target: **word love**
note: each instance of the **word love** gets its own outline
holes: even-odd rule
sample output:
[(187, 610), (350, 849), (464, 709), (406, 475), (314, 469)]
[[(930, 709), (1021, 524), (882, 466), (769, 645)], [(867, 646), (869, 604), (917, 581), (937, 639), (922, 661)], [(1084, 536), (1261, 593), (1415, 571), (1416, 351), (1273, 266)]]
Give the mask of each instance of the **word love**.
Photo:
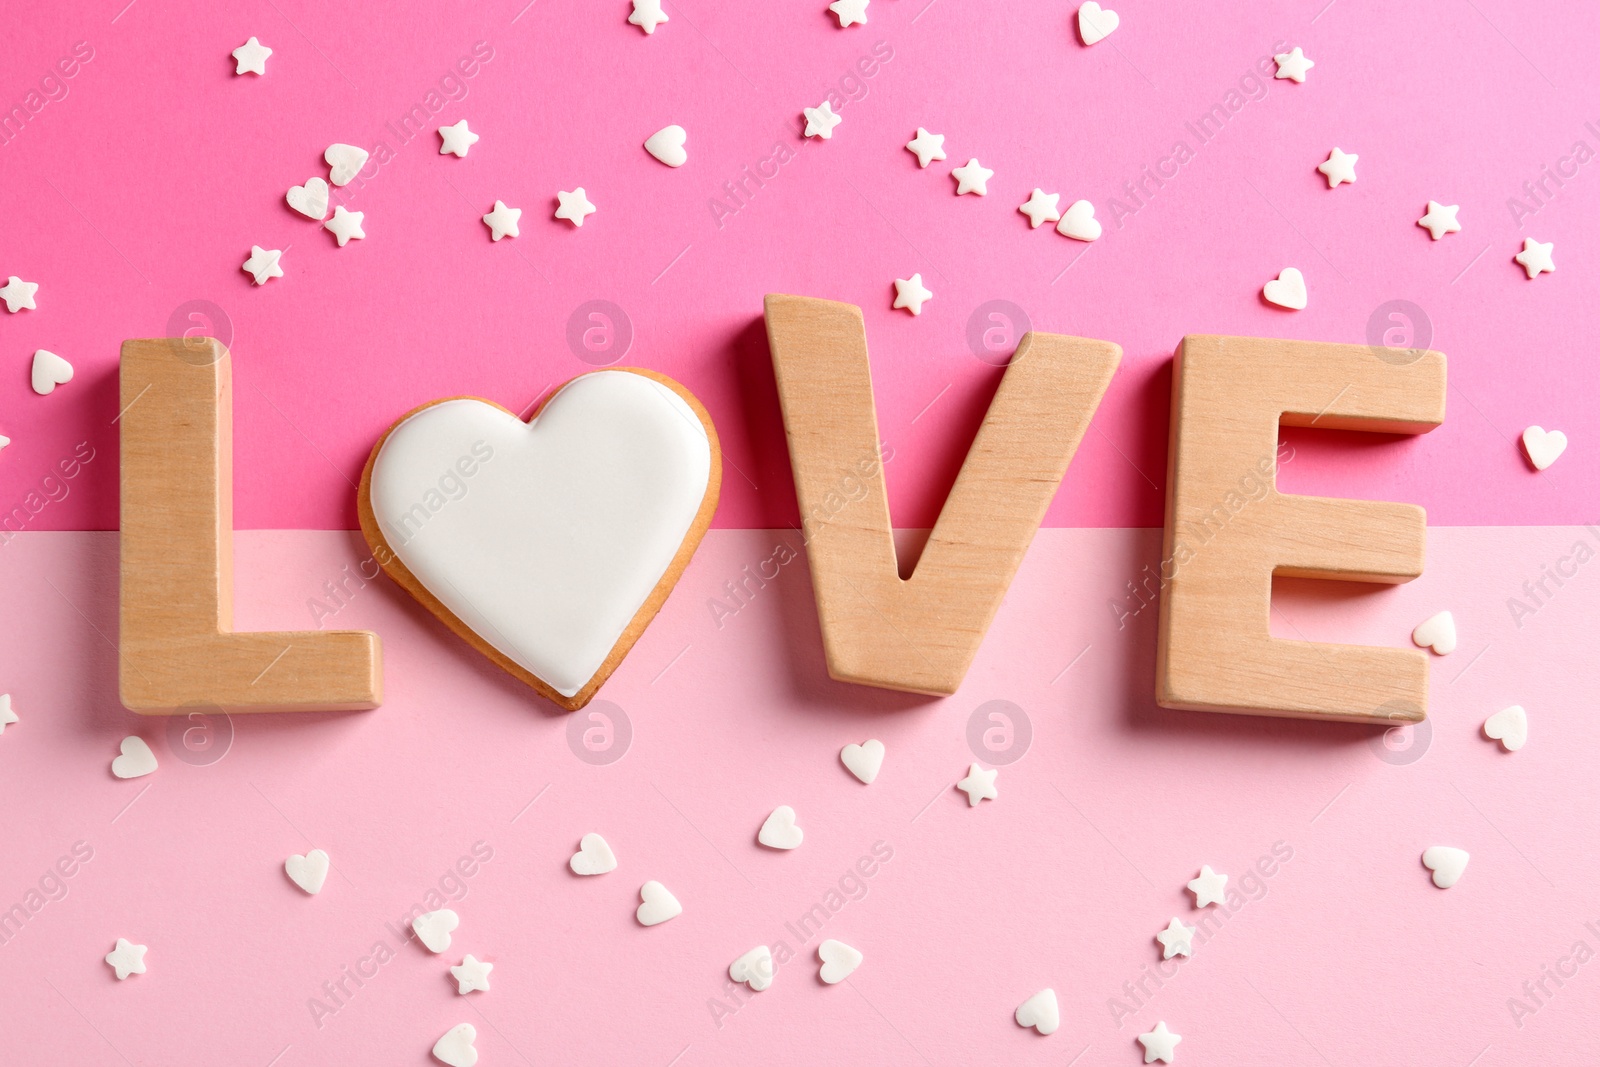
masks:
[[(527, 423), (492, 402), (468, 397), (437, 401), (403, 416), (375, 445), (359, 490), (362, 526), (378, 564), (443, 622), (499, 666), (565, 709), (581, 708), (614, 671), (665, 600), (712, 519), (722, 472), (716, 432), (705, 409), (683, 386), (651, 371), (610, 368), (569, 381)], [(1425, 652), (1275, 639), (1267, 627), (1274, 575), (1399, 584), (1423, 571), (1426, 514), (1416, 505), (1296, 496), (1275, 490), (1279, 425), (1401, 434), (1427, 433), (1444, 421), (1447, 363), (1437, 351), (1376, 352), (1368, 346), (1193, 335), (1180, 342), (1174, 364), (1155, 694), (1163, 707), (1391, 724), (1425, 718), (1427, 665)], [(880, 451), (863, 318), (854, 305), (776, 293), (765, 298), (766, 324), (830, 675), (846, 682), (938, 695), (957, 692), (1119, 363), (1122, 350), (1109, 342), (1030, 331), (1017, 348), (911, 577), (900, 578), (880, 464), (859, 461)], [(228, 352), (214, 339), (126, 341), (123, 351), (122, 699), (132, 710), (154, 714), (202, 704), (226, 711), (362, 709), (381, 701), (381, 649), (372, 632), (245, 634), (231, 632)], [(839, 484), (865, 485), (846, 510), (836, 500)]]

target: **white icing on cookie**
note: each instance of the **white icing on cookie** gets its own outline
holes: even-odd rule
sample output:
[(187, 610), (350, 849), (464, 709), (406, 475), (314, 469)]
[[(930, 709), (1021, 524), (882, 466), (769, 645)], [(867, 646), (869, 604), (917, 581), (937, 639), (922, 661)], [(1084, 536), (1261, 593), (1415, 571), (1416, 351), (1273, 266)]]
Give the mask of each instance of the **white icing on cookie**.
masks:
[(564, 696), (573, 696), (593, 677), (672, 562), (696, 516), (708, 487), (711, 464), (710, 438), (695, 411), (676, 392), (642, 374), (612, 369), (582, 376), (563, 386), (530, 424), (483, 401), (457, 398), (415, 412), (392, 430), (374, 462), (370, 486), (371, 507), (388, 545), (416, 578), (481, 638)]

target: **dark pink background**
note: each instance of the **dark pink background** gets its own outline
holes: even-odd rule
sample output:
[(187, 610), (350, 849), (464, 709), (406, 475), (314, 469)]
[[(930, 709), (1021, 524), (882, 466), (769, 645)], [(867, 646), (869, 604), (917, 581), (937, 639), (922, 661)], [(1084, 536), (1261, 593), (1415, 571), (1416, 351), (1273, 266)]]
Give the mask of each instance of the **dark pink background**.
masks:
[[(235, 358), (238, 527), (353, 528), (353, 482), (374, 439), (399, 413), (436, 396), (471, 392), (519, 409), (588, 366), (567, 348), (567, 318), (591, 298), (620, 304), (636, 333), (626, 360), (680, 377), (712, 410), (729, 460), (718, 526), (782, 526), (797, 515), (760, 315), (762, 294), (779, 290), (855, 302), (866, 312), (896, 525), (928, 526), (1000, 375), (967, 346), (968, 316), (991, 298), (1020, 304), (1037, 328), (1116, 340), (1126, 356), (1049, 516), (1050, 525), (1159, 525), (1172, 349), (1186, 331), (1365, 342), (1371, 313), (1391, 298), (1415, 301), (1450, 360), (1449, 421), (1428, 438), (1391, 444), (1302, 433), (1286, 488), (1420, 501), (1442, 525), (1590, 521), (1596, 476), (1593, 331), (1600, 162), (1589, 163), (1519, 228), (1506, 201), (1594, 133), (1600, 15), (1587, 4), (1440, 3), (1314, 2), (1167, 4), (1121, 0), (1122, 29), (1095, 49), (1076, 43), (1071, 4), (874, 0), (867, 25), (839, 30), (821, 0), (674, 4), (653, 38), (626, 24), (627, 0), (402, 4), (364, 14), (300, 0), (230, 5), (110, 2), (9, 5), (0, 103), (18, 102), (79, 40), (95, 56), (0, 153), (0, 271), (41, 283), (38, 311), (0, 316), (0, 429), (15, 441), (0, 457), (0, 509), (16, 506), (79, 440), (93, 441), (98, 459), (30, 529), (115, 527), (116, 357), (122, 338), (165, 334), (176, 308), (197, 299), (220, 307)], [(335, 140), (373, 146), (383, 138), (396, 154), (350, 197), (370, 236), (345, 248), (282, 204), (286, 188), (326, 171), (320, 152)], [(1305, 85), (1273, 80), (1204, 145), (1186, 128), (1282, 43), (1302, 45), (1317, 64)], [(1107, 234), (1087, 250), (1016, 212), (1033, 185), (1095, 202)], [(893, 57), (857, 84), (832, 141), (801, 143), (801, 107), (818, 103), (882, 40)], [(408, 145), (387, 130), (482, 40), (494, 54)], [(1182, 138), (1195, 156), (1119, 229), (1112, 199)], [(708, 202), (780, 144), (795, 156), (720, 228)], [(1566, 430), (1574, 444), (1556, 469), (1535, 476), (1514, 441), (1529, 423)], [(26, 370), (38, 346), (71, 359), (79, 377), (46, 399), (29, 391)], [(1305, 271), (1311, 306), (1296, 315), (1263, 304), (1259, 287), (1288, 264)], [(689, 164), (669, 171), (639, 148), (651, 131), (674, 121), (689, 129)], [(1435, 244), (1414, 223), (1430, 197), (1460, 205), (1464, 231)], [(600, 209), (580, 231), (550, 219), (555, 191), (582, 184)], [(1558, 273), (1528, 282), (1511, 259), (1526, 234), (1554, 243)], [(920, 319), (891, 310), (892, 280), (919, 270), (935, 295)], [(254, 244), (285, 249), (285, 276), (258, 290), (238, 267)], [(953, 196), (948, 170), (973, 155), (996, 171), (987, 198)], [(1329, 191), (1315, 168), (1334, 144), (1360, 155), (1358, 184)], [(524, 210), (521, 238), (492, 245), (479, 218), (498, 198)], [(902, 146), (919, 124), (946, 135), (950, 159), (921, 171)], [(229, 51), (253, 33), (274, 49), (265, 78), (235, 77)], [(439, 156), (435, 126), (465, 118), (483, 138), (466, 159)]]

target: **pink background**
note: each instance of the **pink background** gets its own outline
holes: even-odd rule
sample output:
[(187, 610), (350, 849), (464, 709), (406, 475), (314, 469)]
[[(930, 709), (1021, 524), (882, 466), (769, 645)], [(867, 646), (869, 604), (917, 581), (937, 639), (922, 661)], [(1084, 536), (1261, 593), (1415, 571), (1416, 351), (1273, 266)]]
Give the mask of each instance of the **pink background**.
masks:
[[(232, 748), (209, 766), (167, 741), (169, 722), (128, 715), (115, 698), (115, 535), (27, 533), (0, 552), (6, 618), (7, 682), (22, 720), (0, 736), (1, 906), (10, 907), (79, 839), (95, 857), (0, 950), (7, 1063), (277, 1064), (426, 1064), (433, 1040), (459, 1021), (476, 1025), (483, 1064), (778, 1064), (1069, 1063), (1117, 1067), (1141, 1062), (1133, 1037), (1163, 1018), (1183, 1037), (1178, 1064), (1439, 1064), (1487, 1067), (1594, 1063), (1600, 960), (1591, 959), (1518, 1028), (1506, 1002), (1582, 942), (1600, 951), (1597, 858), (1585, 826), (1600, 800), (1592, 755), (1600, 738), (1589, 678), (1599, 562), (1590, 562), (1518, 630), (1504, 601), (1593, 532), (1571, 528), (1434, 529), (1428, 575), (1405, 587), (1355, 596), (1335, 583), (1294, 582), (1277, 600), (1282, 635), (1403, 646), (1413, 624), (1446, 603), (1459, 621), (1461, 649), (1432, 663), (1431, 741), (1332, 724), (1162, 711), (1152, 705), (1154, 610), (1118, 629), (1107, 604), (1160, 549), (1157, 531), (1043, 531), (959, 694), (934, 701), (827, 681), (806, 565), (798, 558), (717, 630), (706, 603), (792, 532), (712, 531), (661, 615), (601, 694), (632, 721), (632, 747), (609, 767), (583, 763), (567, 745), (569, 723), (438, 625), (385, 579), (357, 592), (330, 625), (375, 628), (385, 639), (387, 703), (369, 714), (235, 718)], [(303, 628), (324, 581), (366, 557), (356, 534), (262, 531), (238, 536), (240, 627)], [(1144, 1007), (1117, 1021), (1107, 1002), (1160, 960), (1154, 936), (1174, 915), (1196, 922), (1184, 885), (1204, 862), (1240, 881), (1279, 840), (1294, 853)], [(995, 698), (1017, 703), (1032, 724), (1032, 747), (998, 773), (999, 798), (973, 810), (953, 787), (974, 757), (965, 729), (975, 708)], [(894, 853), (822, 929), (867, 957), (847, 985), (820, 985), (813, 950), (786, 931), (881, 839)], [(494, 853), (469, 879), (448, 959), (386, 930), (481, 839)], [(707, 1001), (723, 994), (726, 966), (751, 946), (783, 940), (801, 955), (719, 1029)], [(317, 1028), (307, 1001), (383, 940), (396, 955)], [(1513, 755), (1478, 734), (1484, 716), (1514, 702), (1529, 709), (1532, 739)], [(807, 837), (796, 851), (776, 854), (754, 843), (761, 821), (778, 803), (794, 806)], [(1046, 985), (1061, 996), (1063, 1027), (1045, 1039), (1013, 1023), (1014, 1007)], [(330, 852), (335, 871), (314, 899), (286, 881), (282, 859), (314, 846)], [(618, 871), (581, 880), (564, 863), (587, 831), (601, 831), (618, 851)], [(648, 930), (633, 921), (639, 885), (659, 879), (684, 903), (683, 916)], [(162, 765), (151, 777), (119, 782), (107, 770), (127, 732), (148, 738)], [(1454, 889), (1436, 890), (1418, 857), (1434, 843), (1467, 848), (1472, 862)], [(863, 787), (838, 764), (839, 748), (870, 736), (889, 749), (879, 780)], [(149, 945), (148, 973), (118, 984), (100, 960), (119, 935)], [(445, 971), (467, 951), (496, 963), (489, 992), (459, 998)]]
[[(672, 19), (649, 38), (626, 22), (627, 0), (391, 3), (369, 14), (298, 0), (221, 5), (141, 1), (102, 0), (11, 6), (0, 102), (18, 102), (80, 40), (95, 57), (0, 153), (0, 272), (40, 282), (39, 310), (0, 318), (0, 430), (15, 440), (0, 459), (0, 507), (10, 511), (80, 439), (115, 455), (115, 363), (122, 338), (165, 335), (173, 313), (191, 299), (215, 303), (235, 353), (239, 527), (354, 529), (354, 481), (374, 439), (400, 413), (437, 396), (471, 392), (521, 410), (550, 386), (591, 368), (566, 347), (568, 316), (592, 298), (620, 304), (636, 333), (626, 361), (674, 374), (701, 396), (717, 421), (730, 464), (718, 526), (786, 526), (796, 515), (760, 313), (766, 291), (851, 300), (866, 312), (897, 526), (929, 526), (1000, 373), (967, 348), (968, 318), (986, 300), (1012, 300), (1041, 328), (1114, 340), (1126, 357), (1047, 521), (1054, 525), (1159, 526), (1171, 353), (1186, 331), (1365, 342), (1372, 312), (1394, 298), (1419, 304), (1451, 363), (1448, 424), (1424, 440), (1387, 447), (1337, 439), (1320, 445), (1325, 491), (1417, 500), (1442, 524), (1589, 522), (1597, 479), (1593, 278), (1600, 267), (1600, 161), (1588, 164), (1519, 228), (1506, 202), (1595, 133), (1600, 13), (1592, 4), (1412, 3), (1359, 0), (1182, 4), (1121, 0), (1122, 27), (1102, 47), (1079, 46), (1062, 0), (997, 4), (874, 0), (867, 25), (839, 30), (822, 0), (668, 4)], [(283, 205), (285, 189), (325, 170), (322, 149), (341, 140), (396, 152), (351, 198), (370, 236), (345, 248)], [(1272, 80), (1206, 145), (1186, 129), (1282, 43), (1301, 45), (1317, 64), (1304, 85)], [(1107, 234), (1087, 250), (1016, 212), (1033, 186), (1094, 202)], [(114, 461), (30, 521), (34, 529), (115, 527)], [(893, 53), (844, 105), (833, 140), (801, 144), (801, 107), (818, 104), (882, 40)], [(482, 40), (494, 54), (408, 145), (388, 130)], [(1195, 156), (1119, 229), (1112, 200), (1183, 138)], [(719, 228), (708, 203), (779, 144), (795, 156)], [(1563, 430), (1576, 442), (1554, 477), (1535, 478), (1513, 442), (1532, 423)], [(80, 377), (47, 399), (27, 390), (29, 356), (40, 346), (73, 360)], [(1290, 264), (1306, 273), (1311, 306), (1296, 314), (1263, 304), (1260, 286)], [(641, 151), (646, 136), (673, 121), (688, 128), (690, 163), (670, 171)], [(1558, 273), (1529, 282), (1511, 259), (1526, 234), (1554, 244)], [(1415, 224), (1429, 197), (1461, 205), (1462, 232), (1435, 243)], [(551, 218), (555, 191), (583, 185), (600, 210), (579, 231)], [(918, 271), (936, 295), (920, 318), (891, 310), (893, 279)], [(239, 268), (253, 244), (285, 250), (285, 276), (257, 289)], [(955, 197), (948, 170), (974, 155), (996, 172), (987, 197)], [(1335, 144), (1360, 156), (1357, 184), (1330, 191), (1314, 168)], [(229, 51), (253, 33), (274, 49), (265, 78), (235, 77)], [(522, 237), (493, 244), (479, 218), (498, 198), (523, 209)], [(434, 126), (464, 118), (483, 138), (465, 159), (439, 155)], [(944, 134), (950, 159), (921, 171), (903, 146), (919, 125)]]

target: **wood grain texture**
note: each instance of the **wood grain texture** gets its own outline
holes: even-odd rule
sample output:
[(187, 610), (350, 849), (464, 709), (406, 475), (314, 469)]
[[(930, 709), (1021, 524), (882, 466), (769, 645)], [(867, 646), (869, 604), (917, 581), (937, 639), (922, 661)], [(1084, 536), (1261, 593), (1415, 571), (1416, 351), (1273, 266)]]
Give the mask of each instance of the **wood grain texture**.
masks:
[(829, 674), (842, 681), (929, 694), (952, 694), (960, 685), (1120, 360), (1121, 349), (1108, 342), (1040, 333), (1026, 334), (1010, 363), (911, 577), (900, 578), (885, 488), (864, 324), (858, 307), (826, 300), (775, 294), (765, 297), (766, 324), (806, 542)]
[(1179, 345), (1174, 367), (1157, 669), (1157, 701), (1165, 707), (1388, 724), (1426, 718), (1428, 669), (1426, 653), (1413, 649), (1339, 645), (1275, 638), (1269, 632), (1273, 575), (1384, 583), (1412, 581), (1424, 570), (1425, 510), (1415, 505), (1281, 494), (1275, 486), (1279, 425), (1408, 434), (1427, 432), (1441, 424), (1445, 415), (1446, 361), (1442, 352), (1404, 352), (1367, 346), (1216, 336), (1188, 336)]
[[(641, 368), (615, 367), (605, 371), (625, 371), (644, 376), (672, 390), (692, 409), (705, 431), (709, 443), (710, 465), (706, 490), (699, 508), (672, 561), (590, 681), (571, 697), (566, 697), (483, 638), (439, 600), (401, 561), (384, 537), (371, 504), (371, 481), (375, 462), (388, 436), (400, 425), (419, 412), (440, 403), (465, 399), (490, 405), (517, 418), (517, 413), (492, 401), (472, 396), (445, 397), (419, 406), (396, 420), (375, 444), (364, 468), (358, 491), (358, 515), (362, 532), (384, 572), (452, 631), (502, 669), (555, 704), (569, 711), (581, 709), (590, 701), (628, 653), (665, 602), (710, 526), (719, 499), (722, 465), (719, 439), (708, 411), (687, 388), (665, 375)], [(526, 421), (533, 422), (548, 404), (571, 380), (553, 389)]]
[(231, 365), (228, 349), (212, 338), (127, 340), (122, 347), (120, 371), (121, 510), (119, 675), (122, 702), (142, 715), (221, 710), (227, 712), (360, 710), (378, 707), (382, 696), (381, 646), (377, 634), (361, 631), (233, 633)]

